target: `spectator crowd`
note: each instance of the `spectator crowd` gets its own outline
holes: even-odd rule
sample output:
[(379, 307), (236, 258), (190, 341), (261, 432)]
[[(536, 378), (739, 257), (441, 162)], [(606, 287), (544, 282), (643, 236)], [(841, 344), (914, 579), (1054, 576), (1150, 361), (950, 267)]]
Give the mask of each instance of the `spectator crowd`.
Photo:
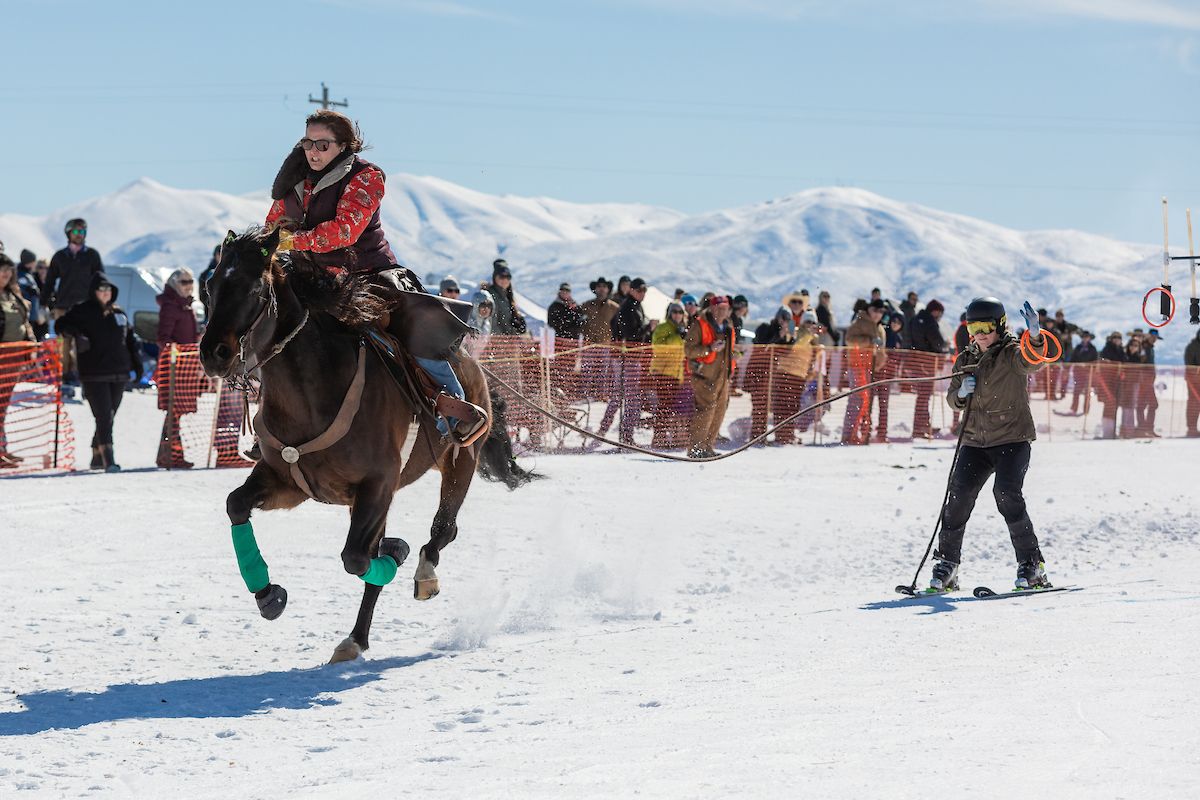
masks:
[[(594, 432), (605, 437), (619, 417), (618, 436), (621, 443), (634, 444), (634, 428), (648, 425), (653, 431), (652, 446), (659, 449), (686, 447), (693, 457), (712, 456), (730, 396), (751, 395), (750, 438), (766, 434), (769, 420), (776, 426), (770, 445), (786, 445), (813, 427), (828, 435), (821, 408), (797, 414), (832, 394), (887, 379), (930, 378), (946, 373), (955, 355), (970, 344), (963, 314), (949, 339), (943, 332), (944, 304), (935, 298), (924, 304), (914, 290), (897, 304), (877, 288), (852, 304), (848, 325), (839, 327), (830, 291), (819, 290), (815, 306), (806, 288), (787, 294), (769, 319), (747, 331), (751, 305), (744, 295), (676, 290), (662, 320), (648, 318), (643, 304), (648, 288), (645, 279), (623, 275), (615, 282), (601, 276), (587, 283), (593, 298), (578, 303), (569, 282), (561, 283), (547, 310), (547, 323), (554, 333), (554, 364), (549, 371), (571, 399), (601, 400), (608, 404)], [(1158, 330), (1112, 331), (1104, 351), (1096, 351), (1093, 333), (1066, 318), (1064, 310), (1038, 309), (1040, 326), (1057, 338), (1063, 349), (1056, 368), (1035, 374), (1029, 389), (1055, 401), (1071, 396), (1070, 415), (1087, 415), (1094, 396), (1101, 405), (1101, 437), (1155, 437), (1155, 370), (1142, 368), (1153, 363)], [(842, 423), (841, 443), (854, 446), (888, 441), (890, 401), (898, 390), (916, 394), (911, 430), (914, 440), (957, 434), (960, 412), (953, 412), (948, 432), (933, 425), (931, 410), (935, 381), (899, 381), (850, 395)], [(525, 322), (513, 299), (511, 270), (504, 259), (495, 261), (493, 279), (474, 294), (472, 319), (494, 317), (489, 334), (525, 335)], [(1187, 435), (1195, 438), (1200, 379), (1188, 371)], [(1200, 335), (1184, 356), (1188, 366), (1197, 366)], [(495, 292), (504, 291), (504, 301), (497, 303)], [(481, 343), (472, 352), (486, 352)]]
[[(954, 434), (960, 419), (955, 412), (948, 433), (932, 425), (933, 381), (902, 381), (944, 374), (951, 359), (970, 342), (963, 317), (949, 339), (942, 332), (946, 306), (935, 298), (923, 303), (915, 290), (897, 304), (877, 288), (851, 304), (847, 324), (840, 326), (830, 290), (818, 291), (815, 304), (806, 288), (787, 293), (767, 319), (751, 329), (751, 308), (746, 295), (676, 289), (662, 320), (648, 317), (643, 304), (649, 287), (643, 278), (623, 275), (615, 283), (602, 275), (586, 284), (592, 297), (579, 303), (569, 282), (561, 283), (546, 312), (555, 339), (550, 371), (569, 402), (582, 398), (607, 404), (594, 432), (605, 437), (615, 423), (620, 442), (633, 444), (636, 427), (650, 426), (655, 449), (686, 448), (690, 457), (713, 457), (730, 398), (749, 394), (751, 409), (749, 436), (756, 439), (776, 425), (771, 445), (788, 445), (811, 428), (829, 434), (824, 408), (798, 412), (837, 393), (887, 379), (902, 379), (850, 395), (843, 414), (841, 442), (850, 446), (888, 441), (890, 403), (897, 390), (913, 391), (916, 402), (911, 428), (914, 440)], [(87, 244), (87, 222), (73, 218), (63, 227), (67, 243), (47, 261), (24, 249), (15, 262), (0, 248), (0, 343), (37, 342), (56, 335), (61, 347), (64, 390), (80, 385), (95, 419), (91, 468), (116, 471), (111, 428), (129, 379), (139, 379), (143, 368), (132, 324), (117, 302), (117, 289), (105, 274), (101, 255)], [(1155, 370), (1133, 368), (1154, 364), (1158, 330), (1111, 331), (1098, 350), (1093, 333), (1066, 319), (1064, 310), (1038, 309), (1041, 327), (1062, 342), (1061, 367), (1036, 373), (1030, 389), (1054, 400), (1071, 399), (1069, 415), (1088, 415), (1094, 398), (1101, 406), (1101, 437), (1156, 437)], [(466, 296), (457, 280), (449, 275), (437, 286), (440, 296), (471, 303), (462, 312), (479, 334), (465, 341), (469, 353), (486, 359), (493, 337), (529, 338), (528, 323), (517, 302), (511, 270), (505, 259), (496, 259), (490, 279)], [(201, 329), (191, 306), (196, 288), (204, 301), (205, 280), (215, 266), (219, 247), (198, 282), (186, 268), (174, 271), (159, 297), (158, 349), (196, 343)], [(176, 394), (171, 405), (160, 394), (160, 407), (166, 412), (157, 463), (164, 468), (188, 468), (179, 435), (181, 417), (195, 410), (195, 395)], [(216, 429), (223, 432), (217, 454), (228, 463), (237, 463), (236, 408), (224, 402)], [(1200, 369), (1187, 370), (1187, 437), (1200, 437)], [(0, 470), (20, 462), (6, 447), (3, 422), (15, 382), (0, 374)], [(1200, 368), (1200, 334), (1185, 349), (1185, 365)], [(169, 380), (160, 360), (157, 383)]]

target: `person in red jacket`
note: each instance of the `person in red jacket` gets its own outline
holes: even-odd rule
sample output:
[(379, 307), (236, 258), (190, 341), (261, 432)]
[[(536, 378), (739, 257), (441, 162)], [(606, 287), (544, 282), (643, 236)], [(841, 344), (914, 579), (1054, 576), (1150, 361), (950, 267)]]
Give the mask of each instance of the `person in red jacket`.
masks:
[(159, 355), (155, 379), (158, 390), (158, 407), (167, 412), (164, 420), (156, 462), (157, 466), (166, 469), (189, 469), (194, 465), (185, 459), (180, 434), (180, 423), (183, 416), (196, 410), (202, 382), (197, 361), (194, 369), (187, 369), (187, 361), (182, 362), (172, 354), (172, 346), (194, 345), (198, 340), (198, 325), (192, 306), (195, 280), (190, 270), (185, 268), (175, 270), (168, 279), (162, 292), (156, 299), (160, 309), (157, 336)]

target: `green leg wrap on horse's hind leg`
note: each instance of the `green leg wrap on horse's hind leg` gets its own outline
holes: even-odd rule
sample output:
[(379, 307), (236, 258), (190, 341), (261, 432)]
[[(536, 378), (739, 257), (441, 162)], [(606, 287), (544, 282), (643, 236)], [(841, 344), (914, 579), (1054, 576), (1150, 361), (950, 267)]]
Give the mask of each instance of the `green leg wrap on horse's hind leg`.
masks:
[(235, 553), (241, 574), (248, 590), (253, 593), (257, 593), (268, 586), (269, 581), (268, 567), (259, 550), (253, 531), (252, 524), (248, 522), (232, 526), (232, 536)]
[(381, 556), (372, 559), (368, 570), (359, 577), (366, 583), (378, 586), (386, 586), (396, 577), (398, 566), (395, 560), (389, 556)]

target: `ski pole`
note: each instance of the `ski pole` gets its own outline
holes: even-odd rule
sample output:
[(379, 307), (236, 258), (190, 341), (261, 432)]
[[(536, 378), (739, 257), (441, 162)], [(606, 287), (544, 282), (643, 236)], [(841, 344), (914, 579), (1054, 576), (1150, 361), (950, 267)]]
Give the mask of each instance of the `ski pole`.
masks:
[(974, 394), (968, 395), (968, 397), (948, 477), (945, 494), (934, 530), (926, 549), (910, 585), (896, 585), (895, 590), (899, 593), (912, 596), (916, 594), (916, 584), (920, 574), (930, 554), (943, 522), (946, 507), (951, 489), (953, 475), (958, 461), (963, 439), (971, 411)]
[(1163, 291), (1160, 296), (1160, 313), (1164, 321), (1169, 321), (1174, 312), (1173, 302), (1169, 295), (1171, 291), (1169, 272), (1171, 258), (1169, 254), (1168, 223), (1168, 204), (1167, 197), (1162, 197), (1164, 236), (1164, 248), (1163, 252), (1164, 268), (1162, 287)]
[(1191, 209), (1187, 208), (1186, 215), (1188, 233), (1191, 288), (1191, 295), (1189, 311), (1189, 323), (1195, 325), (1200, 324), (1200, 295), (1197, 291), (1196, 266), (1191, 215)]

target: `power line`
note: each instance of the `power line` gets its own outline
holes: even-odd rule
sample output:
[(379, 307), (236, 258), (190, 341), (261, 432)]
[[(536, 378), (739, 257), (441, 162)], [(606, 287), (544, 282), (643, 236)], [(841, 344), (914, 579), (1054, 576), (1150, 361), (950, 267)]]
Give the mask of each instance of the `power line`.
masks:
[[(411, 165), (431, 165), (503, 170), (508, 169), (564, 173), (652, 176), (673, 178), (739, 180), (762, 182), (785, 182), (815, 186), (834, 186), (864, 188), (872, 185), (917, 186), (996, 190), (1131, 193), (1154, 195), (1185, 193), (1191, 189), (1164, 187), (1053, 184), (1043, 183), (997, 183), (967, 180), (940, 180), (927, 177), (911, 178), (753, 173), (712, 171), (672, 170), (648, 168), (536, 163), (492, 162), (406, 157), (389, 167), (389, 171), (411, 172)], [(269, 168), (276, 156), (265, 154), (261, 156), (197, 158), (153, 158), (49, 162), (39, 160), (36, 167), (46, 169), (74, 169), (79, 167), (169, 165), (240, 163), (257, 163)]]
[[(747, 121), (789, 122), (867, 126), (890, 125), (901, 127), (1089, 132), (1096, 126), (1117, 126), (1099, 129), (1104, 133), (1194, 135), (1181, 129), (1200, 127), (1200, 121), (1175, 120), (1166, 128), (1159, 119), (1098, 117), (926, 108), (899, 108), (803, 105), (784, 103), (751, 103), (708, 99), (698, 100), (669, 97), (637, 97), (460, 88), (386, 83), (353, 83), (358, 88), (403, 92), (430, 93), (436, 97), (424, 99), (371, 96), (375, 102), (492, 108), (513, 111), (557, 111), (574, 114), (603, 114), (622, 113), (642, 115), (739, 119)], [(114, 94), (106, 83), (93, 88), (107, 90), (99, 100), (106, 103), (127, 99), (134, 101), (166, 99), (167, 95), (140, 96), (138, 90), (175, 90), (182, 87), (215, 89), (253, 87), (257, 90), (282, 84), (236, 83), (217, 83), (124, 85), (132, 94)], [(57, 103), (61, 100), (31, 96), (35, 93), (61, 88), (51, 84), (24, 84), (19, 88), (0, 89), (0, 98), (20, 103)], [(328, 101), (328, 89), (322, 82), (322, 100), (309, 96), (310, 103), (346, 106), (347, 101)], [(73, 93), (72, 103), (87, 102), (92, 95), (76, 96), (81, 84), (74, 83), (60, 87)], [(519, 98), (548, 101), (547, 105), (515, 105), (501, 98)], [(931, 120), (963, 121), (950, 125)], [(856, 115), (847, 120), (836, 115)], [(218, 99), (224, 95), (209, 95)]]
[(308, 98), (308, 103), (320, 104), (323, 110), (326, 110), (333, 106), (348, 107), (348, 101), (345, 97), (341, 102), (329, 100), (329, 89), (323, 81), (321, 83), (322, 95), (320, 100), (315, 98), (310, 94)]
[[(1142, 125), (1160, 122), (1143, 118), (1102, 118), (1070, 115), (1016, 114), (1009, 112), (950, 111), (924, 108), (894, 108), (797, 105), (785, 103), (750, 103), (708, 99), (700, 100), (682, 99), (675, 97), (638, 97), (589, 95), (484, 89), (464, 89), (404, 84), (368, 84), (354, 84), (362, 88), (398, 91), (428, 92), (438, 94), (509, 97), (592, 103), (623, 103), (648, 105), (660, 110), (665, 106), (779, 112), (793, 114), (817, 113), (822, 114), (869, 114), (920, 117), (1036, 120), (1046, 122), (1097, 124)], [(1200, 125), (1199, 119), (1195, 123), (1183, 121), (1183, 125)]]
[(1193, 138), (1198, 134), (1194, 125), (1191, 130), (1186, 129), (1191, 123), (1184, 122), (1168, 126), (1148, 127), (1158, 122), (1131, 122), (1122, 127), (1103, 127), (1096, 124), (1000, 124), (980, 122), (947, 122), (908, 120), (901, 118), (888, 118), (888, 115), (901, 116), (896, 112), (859, 112), (867, 115), (876, 114), (881, 116), (846, 117), (813, 115), (800, 111), (786, 111), (751, 114), (731, 111), (640, 108), (522, 105), (498, 101), (375, 96), (366, 96), (366, 101), (433, 107), (463, 108), (544, 114), (647, 118), (670, 118), (688, 120), (718, 120), (739, 123), (750, 123), (844, 127), (873, 130), (890, 129), (930, 130), (936, 132), (973, 131), (992, 133), (1068, 134), (1074, 136), (1136, 136)]

